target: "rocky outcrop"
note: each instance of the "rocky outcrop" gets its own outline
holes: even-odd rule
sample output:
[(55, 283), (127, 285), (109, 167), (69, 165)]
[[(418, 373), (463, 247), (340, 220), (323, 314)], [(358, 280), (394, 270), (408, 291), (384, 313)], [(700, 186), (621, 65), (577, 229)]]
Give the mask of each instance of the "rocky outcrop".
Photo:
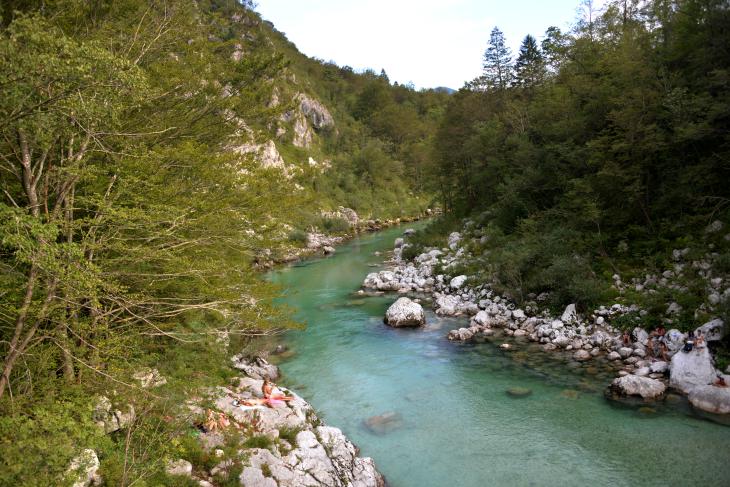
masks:
[(93, 449), (84, 449), (81, 454), (72, 460), (66, 472), (65, 477), (67, 481), (72, 483), (72, 487), (85, 487), (101, 485), (102, 481), (101, 477), (97, 473), (100, 466), (100, 462), (96, 453)]
[[(242, 470), (238, 479), (241, 485), (248, 487), (260, 486), (283, 487), (315, 486), (350, 487), (385, 487), (385, 482), (377, 470), (372, 459), (359, 457), (357, 448), (349, 441), (339, 429), (322, 424), (309, 404), (292, 391), (282, 387), (277, 390), (293, 399), (278, 407), (250, 406), (237, 405), (247, 399), (261, 397), (262, 380), (242, 376), (233, 388), (217, 388), (214, 392), (214, 407), (233, 421), (249, 428), (258, 436), (268, 438), (269, 448), (253, 448), (241, 450), (235, 458), (221, 458), (221, 462), (210, 471), (210, 477), (201, 481), (212, 481), (212, 474), (224, 474), (237, 462), (241, 463)], [(223, 443), (223, 435), (216, 433), (201, 434), (201, 439), (208, 449), (218, 448)], [(204, 411), (199, 406), (191, 405), (192, 410), (202, 415)], [(281, 438), (281, 431), (289, 431), (285, 438)]]
[(263, 144), (248, 143), (232, 148), (233, 151), (241, 155), (252, 154), (263, 168), (275, 168), (285, 170), (286, 166), (284, 159), (281, 157), (275, 144), (271, 139)]
[(92, 414), (92, 418), (101, 429), (106, 433), (111, 433), (122, 429), (131, 424), (135, 417), (135, 413), (134, 408), (130, 405), (127, 406), (127, 411), (123, 412), (118, 409), (114, 409), (111, 400), (105, 396), (100, 396), (95, 406)]
[(704, 347), (702, 348), (696, 348), (689, 352), (678, 352), (672, 357), (670, 367), (670, 386), (685, 393), (690, 393), (696, 386), (704, 386), (712, 383), (716, 378), (716, 372), (708, 349)]
[(324, 128), (333, 127), (335, 124), (334, 120), (327, 108), (320, 102), (310, 97), (303, 93), (299, 93), (296, 97), (299, 101), (299, 108), (301, 112), (309, 121), (315, 129), (320, 130)]
[(384, 322), (388, 325), (394, 327), (417, 327), (425, 324), (425, 314), (421, 305), (406, 297), (401, 297), (390, 306), (386, 312)]
[(272, 381), (278, 380), (280, 374), (278, 367), (267, 362), (264, 358), (260, 357), (247, 358), (241, 355), (232, 356), (232, 364), (235, 369), (241, 370), (250, 377), (257, 379), (266, 379)]
[(618, 378), (613, 381), (610, 387), (612, 392), (620, 396), (637, 396), (647, 400), (653, 400), (661, 398), (665, 394), (666, 386), (661, 381), (645, 377), (634, 375), (628, 375)]
[(134, 379), (139, 381), (142, 388), (151, 388), (158, 387), (167, 383), (167, 379), (159, 373), (158, 369), (150, 368), (146, 368), (139, 371), (133, 375)]

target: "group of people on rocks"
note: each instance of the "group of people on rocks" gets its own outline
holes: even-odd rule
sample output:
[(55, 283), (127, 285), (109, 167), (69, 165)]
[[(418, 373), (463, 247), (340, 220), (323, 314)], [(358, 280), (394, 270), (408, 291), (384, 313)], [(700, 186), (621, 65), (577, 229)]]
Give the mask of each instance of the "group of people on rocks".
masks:
[[(666, 329), (661, 324), (651, 332), (648, 337), (646, 347), (647, 355), (652, 359), (661, 357), (662, 360), (669, 361), (668, 354), (668, 348), (666, 338)], [(705, 347), (706, 343), (704, 334), (700, 331), (695, 335), (695, 331), (689, 331), (688, 335), (683, 346), (682, 351), (687, 353), (696, 348), (699, 349)], [(628, 330), (624, 330), (622, 337), (623, 346), (630, 347), (632, 343), (632, 339)]]
[[(281, 393), (277, 387), (265, 378), (262, 387), (262, 398), (247, 399), (242, 401), (234, 400), (232, 404), (237, 407), (246, 406), (266, 406), (272, 408), (284, 406), (295, 397), (291, 396), (287, 396)], [(224, 412), (217, 412), (208, 408), (205, 421), (198, 427), (205, 432), (213, 432), (225, 429), (232, 425), (238, 429), (242, 429), (243, 425), (231, 420)]]

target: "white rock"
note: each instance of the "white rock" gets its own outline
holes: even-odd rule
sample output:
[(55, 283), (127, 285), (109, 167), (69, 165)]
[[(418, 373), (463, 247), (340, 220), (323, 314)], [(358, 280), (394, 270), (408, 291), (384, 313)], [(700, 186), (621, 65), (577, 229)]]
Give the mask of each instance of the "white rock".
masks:
[(564, 323), (571, 323), (577, 320), (576, 304), (569, 304), (565, 309), (561, 317), (561, 321)]
[(458, 232), (453, 232), (449, 235), (448, 240), (448, 247), (452, 250), (456, 250), (456, 249), (458, 245), (461, 240), (461, 234)]
[(632, 331), (632, 336), (634, 337), (635, 341), (642, 344), (642, 345), (646, 345), (648, 340), (648, 334), (643, 328), (637, 327)]
[(518, 308), (512, 311), (512, 317), (516, 320), (520, 321), (526, 319), (526, 315), (524, 311), (523, 310)]
[(397, 248), (403, 247), (404, 243), (404, 239), (399, 237), (400, 238), (396, 238), (394, 242), (394, 247)]
[(417, 327), (425, 324), (425, 314), (421, 305), (406, 297), (401, 297), (387, 309), (384, 321), (387, 325), (394, 327)]
[(156, 368), (151, 369), (147, 368), (139, 371), (133, 375), (133, 378), (139, 381), (142, 388), (152, 388), (160, 386), (166, 384), (166, 378), (160, 374)]
[(688, 394), (694, 387), (712, 384), (716, 377), (716, 372), (711, 357), (707, 348), (696, 348), (689, 352), (679, 352), (673, 355), (670, 366), (670, 386)]
[(100, 463), (96, 453), (93, 449), (84, 449), (81, 454), (73, 459), (66, 472), (65, 479), (73, 482), (72, 487), (87, 487), (97, 483), (98, 476), (97, 472), (100, 466)]
[(621, 358), (626, 359), (630, 357), (634, 350), (632, 348), (626, 347), (621, 347), (618, 351), (619, 354)]
[(699, 327), (695, 331), (695, 336), (701, 331), (704, 335), (706, 341), (721, 341), (725, 334), (725, 325), (722, 319), (718, 318), (706, 323)]
[(695, 386), (689, 393), (688, 398), (691, 404), (695, 407), (704, 411), (719, 414), (730, 414), (730, 387), (719, 387), (711, 385)]
[(170, 461), (166, 466), (166, 472), (170, 475), (188, 476), (189, 478), (192, 474), (192, 470), (193, 468), (190, 462), (183, 459), (180, 459), (176, 461)]
[(240, 370), (253, 379), (266, 379), (272, 381), (276, 381), (280, 375), (278, 367), (275, 365), (271, 364), (262, 357), (256, 357), (250, 358), (246, 357), (242, 354), (238, 354), (231, 358), (234, 368)]
[(592, 358), (591, 353), (585, 350), (578, 350), (578, 351), (574, 353), (573, 358), (578, 361), (586, 361), (591, 359)]
[(645, 399), (653, 399), (661, 397), (664, 394), (666, 387), (661, 381), (645, 377), (634, 375), (626, 375), (613, 380), (611, 387), (614, 391), (626, 396), (639, 396)]
[(667, 372), (669, 368), (669, 364), (666, 364), (668, 363), (663, 361), (659, 361), (651, 364), (649, 368), (651, 373), (663, 373)]
[(647, 376), (649, 375), (651, 371), (649, 367), (640, 367), (634, 371), (634, 375), (642, 377)]
[(610, 361), (614, 361), (619, 360), (621, 359), (621, 355), (617, 352), (616, 351), (612, 351), (607, 355), (607, 359)]
[(463, 275), (460, 275), (455, 277), (451, 280), (449, 284), (451, 288), (455, 289), (459, 289), (463, 286), (467, 279), (467, 276)]

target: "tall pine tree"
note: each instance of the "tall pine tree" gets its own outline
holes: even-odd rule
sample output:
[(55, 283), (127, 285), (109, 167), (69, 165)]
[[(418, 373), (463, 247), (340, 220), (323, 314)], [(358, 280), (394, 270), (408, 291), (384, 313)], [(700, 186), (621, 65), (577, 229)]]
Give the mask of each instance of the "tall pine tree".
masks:
[(531, 87), (539, 83), (544, 79), (545, 73), (545, 61), (534, 37), (528, 34), (524, 39), (521, 45), (518, 57), (515, 64), (515, 84), (525, 87)]
[(504, 34), (498, 27), (494, 27), (490, 35), (489, 43), (484, 55), (483, 72), (482, 80), (486, 89), (491, 89), (504, 90), (510, 85), (513, 76), (512, 59), (511, 51), (506, 45)]

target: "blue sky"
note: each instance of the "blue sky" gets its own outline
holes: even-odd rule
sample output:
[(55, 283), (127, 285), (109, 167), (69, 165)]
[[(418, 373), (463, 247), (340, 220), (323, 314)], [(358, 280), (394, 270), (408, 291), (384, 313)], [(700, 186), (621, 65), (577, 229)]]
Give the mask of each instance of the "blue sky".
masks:
[(379, 72), (381, 68), (385, 69), (391, 80), (401, 83), (413, 82), (417, 88), (443, 86), (457, 89), (480, 73), (481, 59), (492, 28), (496, 25), (503, 31), (512, 50), (516, 52), (523, 37), (529, 33), (540, 40), (547, 27), (554, 25), (566, 29), (577, 17), (578, 0), (357, 0), (258, 0), (257, 10), (266, 19), (272, 21), (304, 54), (358, 69), (372, 68)]

